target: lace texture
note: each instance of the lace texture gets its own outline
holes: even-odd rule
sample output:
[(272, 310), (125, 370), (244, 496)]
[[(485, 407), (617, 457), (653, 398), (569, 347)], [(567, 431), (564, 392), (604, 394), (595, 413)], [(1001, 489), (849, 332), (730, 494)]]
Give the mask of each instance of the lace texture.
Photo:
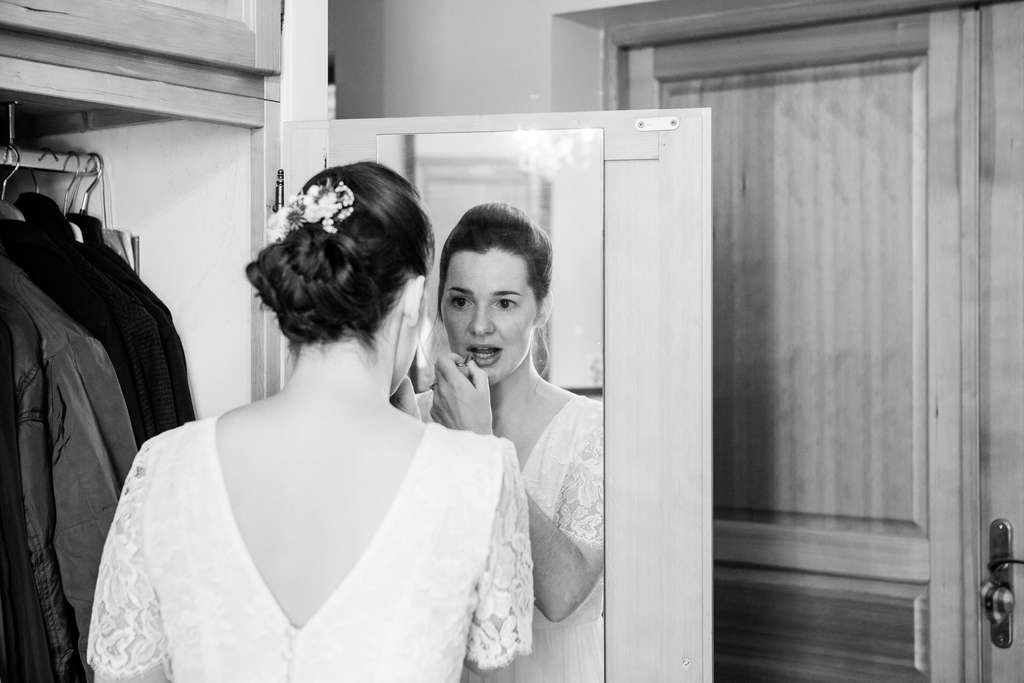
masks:
[(528, 505), (514, 446), (511, 442), (503, 440), (504, 471), (501, 490), (492, 530), (491, 545), (486, 567), (478, 589), (480, 600), (472, 620), (467, 657), (482, 669), (506, 667), (517, 655), (530, 653), (532, 640), (533, 583), (533, 566), (529, 537)]
[(603, 524), (604, 499), (603, 462), (603, 426), (598, 426), (581, 438), (582, 446), (571, 463), (557, 503), (556, 526), (576, 542), (594, 548), (602, 548), (604, 543)]
[(135, 459), (126, 481), (110, 532), (105, 543), (90, 626), (88, 660), (93, 669), (112, 678), (127, 678), (140, 675), (167, 661), (167, 641), (160, 618), (158, 601), (144, 560), (143, 543), (143, 508), (146, 497), (151, 450), (145, 446)]
[[(580, 396), (569, 402), (554, 418), (542, 434), (523, 468), (524, 484), (528, 493), (545, 514), (578, 545), (593, 548), (602, 548), (604, 539), (604, 511), (603, 404)], [(549, 622), (538, 609), (534, 611), (534, 629), (563, 630), (599, 619), (603, 610), (603, 578), (588, 599), (571, 616), (556, 624)]]
[[(266, 586), (244, 544), (232, 512), (216, 452), (215, 420), (204, 420), (168, 432), (150, 442), (151, 453), (136, 460), (143, 473), (129, 477), (136, 492), (125, 491), (115, 520), (131, 519), (131, 526), (116, 522), (106, 545), (93, 620), (114, 626), (94, 628), (90, 654), (98, 669), (113, 679), (129, 677), (164, 660), (178, 683), (234, 680), (301, 683), (328, 680), (457, 682), (468, 647), (482, 664), (503, 662), (530, 649), (533, 590), (525, 495), (514, 467), (514, 448), (495, 438), (450, 431), (431, 424), (392, 506), (366, 552), (318, 611), (300, 629), (293, 626)], [(331, 542), (330, 529), (324, 529), (325, 542)], [(146, 522), (139, 527), (141, 508)]]

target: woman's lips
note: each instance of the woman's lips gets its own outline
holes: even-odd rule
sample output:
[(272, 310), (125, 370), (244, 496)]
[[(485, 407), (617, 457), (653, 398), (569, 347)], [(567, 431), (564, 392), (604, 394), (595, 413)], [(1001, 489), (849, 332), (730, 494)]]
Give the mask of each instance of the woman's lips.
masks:
[(470, 348), (469, 353), (478, 366), (482, 368), (490, 366), (496, 363), (501, 354), (501, 350), (496, 348)]

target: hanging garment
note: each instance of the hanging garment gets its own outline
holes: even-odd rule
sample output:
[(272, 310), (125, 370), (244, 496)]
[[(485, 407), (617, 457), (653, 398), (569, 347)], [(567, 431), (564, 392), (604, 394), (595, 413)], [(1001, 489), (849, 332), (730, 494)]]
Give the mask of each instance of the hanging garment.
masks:
[(137, 299), (156, 322), (169, 372), (177, 422), (177, 426), (196, 419), (188, 378), (185, 355), (182, 343), (173, 323), (169, 309), (162, 302), (142, 281), (134, 271), (112, 250), (104, 244), (87, 244), (75, 245), (80, 253), (95, 267), (126, 292)]
[(69, 223), (55, 202), (47, 196), (36, 193), (23, 193), (14, 204), (26, 215), (27, 222), (39, 228), (66, 254), (75, 270), (100, 296), (109, 306), (130, 361), (144, 417), (151, 416), (153, 428), (146, 433), (146, 439), (178, 426), (169, 372), (156, 322), (133, 295), (126, 294), (88, 262), (78, 251), (80, 244), (63, 238), (63, 227)]
[(82, 233), (84, 243), (89, 244), (103, 244), (102, 224), (100, 220), (87, 214), (79, 213), (69, 213), (65, 216), (70, 223), (79, 227)]
[(102, 346), (71, 318), (20, 269), (0, 246), (0, 313), (13, 334), (18, 413), (18, 447), (28, 540), (37, 592), (47, 629), (51, 660), (58, 681), (78, 681), (92, 677), (84, 662), (95, 585), (102, 550), (122, 488), (137, 449), (116, 374)]
[(22, 222), (0, 220), (0, 242), (5, 248), (9, 258), (28, 274), (32, 281), (69, 316), (100, 342), (115, 370), (131, 421), (137, 447), (145, 441), (147, 431), (129, 361), (109, 308), (96, 292), (75, 272), (69, 260), (54, 243), (37, 229)]
[(0, 631), (0, 680), (10, 683), (50, 682), (55, 681), (51, 667), (46, 630), (36, 588), (28, 542), (19, 456), (17, 423), (18, 407), (14, 375), (14, 344), (10, 330), (2, 317), (3, 311), (0, 307), (0, 602), (2, 606), (2, 627)]

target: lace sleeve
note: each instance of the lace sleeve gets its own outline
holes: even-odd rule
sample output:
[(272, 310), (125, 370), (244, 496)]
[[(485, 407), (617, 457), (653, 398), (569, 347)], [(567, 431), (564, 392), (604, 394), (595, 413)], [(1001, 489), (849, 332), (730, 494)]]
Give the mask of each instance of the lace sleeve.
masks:
[(596, 549), (602, 548), (604, 540), (603, 525), (604, 497), (603, 427), (598, 423), (582, 441), (582, 447), (575, 455), (559, 495), (555, 525), (575, 542)]
[(136, 457), (127, 479), (103, 551), (96, 588), (88, 644), (88, 660), (93, 669), (112, 679), (125, 679), (138, 676), (161, 664), (167, 669), (168, 657), (158, 598), (145, 565), (142, 532), (142, 514), (147, 488), (147, 475), (150, 451), (145, 447)]
[(473, 615), (469, 636), (467, 659), (482, 669), (492, 669), (507, 666), (518, 654), (528, 654), (532, 648), (533, 586), (533, 565), (529, 537), (529, 516), (527, 499), (514, 446), (510, 442), (502, 440), (504, 467), (502, 486), (492, 528), (491, 544), (485, 570), (478, 587), (478, 604)]

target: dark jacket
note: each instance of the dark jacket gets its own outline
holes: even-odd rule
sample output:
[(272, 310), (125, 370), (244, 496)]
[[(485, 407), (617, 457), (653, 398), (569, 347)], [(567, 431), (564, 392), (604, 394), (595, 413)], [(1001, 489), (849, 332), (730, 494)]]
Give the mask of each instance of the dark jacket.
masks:
[(92, 676), (84, 662), (94, 592), (102, 550), (125, 479), (137, 450), (118, 380), (103, 347), (36, 286), (0, 247), (0, 312), (13, 333), (16, 389), (18, 440), (28, 539), (37, 588), (50, 642), (51, 659), (59, 681), (79, 680), (82, 670)]
[(87, 330), (101, 344), (114, 368), (131, 421), (137, 447), (146, 440), (146, 428), (129, 360), (109, 307), (97, 293), (74, 270), (69, 258), (45, 235), (33, 226), (18, 221), (0, 220), (0, 240), (11, 260), (24, 270), (36, 285), (72, 319)]
[(170, 311), (117, 253), (102, 243), (94, 244), (75, 244), (79, 252), (96, 268), (128, 294), (136, 298), (156, 322), (169, 373), (178, 426), (196, 419), (188, 378), (185, 354), (182, 343), (173, 323)]
[(14, 373), (15, 346), (9, 327), (0, 314), (0, 613), (2, 620), (0, 627), (0, 680), (10, 683), (53, 682), (54, 678), (49, 653), (47, 633), (35, 583), (27, 535), (17, 431), (18, 397)]
[(135, 296), (125, 292), (88, 262), (80, 252), (78, 243), (66, 237), (66, 233), (71, 231), (70, 224), (54, 201), (47, 196), (36, 193), (23, 193), (15, 203), (28, 220), (45, 233), (57, 248), (62, 250), (77, 274), (90, 285), (109, 307), (128, 357), (144, 418), (147, 422), (146, 439), (178, 426), (170, 375), (157, 323)]

